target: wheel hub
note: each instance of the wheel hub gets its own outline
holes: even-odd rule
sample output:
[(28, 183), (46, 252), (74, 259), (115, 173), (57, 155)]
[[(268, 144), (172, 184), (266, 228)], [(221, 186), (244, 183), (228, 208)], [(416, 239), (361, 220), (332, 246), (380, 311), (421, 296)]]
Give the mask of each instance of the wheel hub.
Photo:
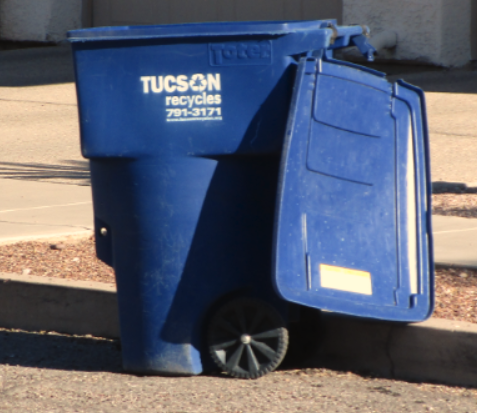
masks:
[(210, 322), (208, 332), (208, 344), (209, 352), (217, 366), (234, 377), (248, 379), (255, 379), (274, 370), (284, 358), (288, 345), (288, 333), (285, 327), (285, 323), (277, 311), (265, 301), (246, 297), (241, 297), (231, 301), (218, 310)]

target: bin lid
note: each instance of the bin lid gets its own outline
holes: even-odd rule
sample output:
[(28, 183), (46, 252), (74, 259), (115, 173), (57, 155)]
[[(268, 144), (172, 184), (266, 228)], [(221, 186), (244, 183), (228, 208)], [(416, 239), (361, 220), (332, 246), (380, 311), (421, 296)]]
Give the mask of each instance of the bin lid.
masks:
[(359, 316), (399, 321), (420, 321), (430, 316), (433, 309), (433, 273), (428, 142), (423, 92), (402, 82), (392, 85), (379, 73), (342, 62), (321, 60), (317, 58), (302, 58), (299, 64), (282, 157), (276, 213), (274, 244), (274, 279), (276, 290), (282, 298), (302, 305)]
[(216, 22), (139, 26), (122, 26), (89, 28), (70, 31), (67, 35), (69, 41), (73, 42), (78, 41), (130, 40), (139, 39), (168, 38), (200, 37), (221, 36), (245, 36), (268, 35), (277, 36), (295, 32), (322, 29), (329, 31), (330, 38), (333, 32), (328, 26), (336, 24), (336, 20), (328, 20), (324, 21), (316, 20), (308, 21), (267, 21), (245, 22)]

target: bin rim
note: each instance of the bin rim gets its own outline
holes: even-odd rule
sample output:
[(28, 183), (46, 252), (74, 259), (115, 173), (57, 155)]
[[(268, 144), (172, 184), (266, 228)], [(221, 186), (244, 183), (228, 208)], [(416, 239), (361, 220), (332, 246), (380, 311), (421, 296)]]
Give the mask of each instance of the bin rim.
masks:
[(225, 22), (188, 23), (182, 24), (147, 25), (135, 26), (118, 26), (89, 28), (69, 31), (67, 34), (68, 41), (73, 42), (118, 40), (150, 39), (161, 38), (215, 37), (220, 36), (240, 36), (261, 35), (276, 36), (288, 34), (300, 31), (310, 31), (320, 29), (325, 29), (331, 24), (336, 24), (336, 19), (326, 19), (328, 20), (266, 21)]

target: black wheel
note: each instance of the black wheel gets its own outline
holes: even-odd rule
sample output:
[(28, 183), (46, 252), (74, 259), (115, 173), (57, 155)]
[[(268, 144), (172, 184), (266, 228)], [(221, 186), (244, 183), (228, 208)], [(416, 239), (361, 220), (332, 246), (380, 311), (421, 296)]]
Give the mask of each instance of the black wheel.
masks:
[(221, 308), (212, 319), (208, 331), (208, 348), (214, 362), (224, 371), (237, 378), (254, 379), (262, 376), (276, 369), (283, 359), (286, 353), (288, 345), (288, 332), (282, 319), (275, 309), (270, 305), (260, 300), (249, 298), (240, 298), (232, 301)]

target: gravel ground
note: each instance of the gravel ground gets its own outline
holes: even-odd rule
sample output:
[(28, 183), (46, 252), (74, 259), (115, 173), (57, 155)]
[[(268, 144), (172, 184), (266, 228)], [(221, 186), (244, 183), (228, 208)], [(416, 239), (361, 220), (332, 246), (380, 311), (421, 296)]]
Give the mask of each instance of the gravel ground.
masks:
[(204, 413), (219, 412), (235, 413), (290, 412), (328, 413), (367, 412), (393, 413), (398, 412), (417, 412), (468, 413), (477, 411), (477, 390), (469, 388), (407, 382), (320, 368), (282, 369), (254, 381), (231, 379), (223, 375), (205, 375), (189, 378), (141, 376), (121, 372), (120, 355), (117, 341), (63, 335), (55, 333), (40, 334), (16, 330), (0, 329), (0, 402), (0, 412), (53, 413), (86, 412), (113, 413), (126, 411), (175, 413), (184, 412)]
[(74, 280), (103, 282), (110, 284), (115, 284), (114, 270), (96, 258), (95, 252), (94, 239), (90, 237), (79, 241), (75, 240), (52, 243), (33, 241), (0, 246), (0, 272), (52, 277)]
[(436, 194), (432, 195), (432, 206), (433, 214), (448, 216), (455, 216), (467, 218), (477, 218), (477, 194), (473, 193), (463, 193), (459, 194), (449, 193), (445, 193), (441, 194)]
[[(95, 254), (93, 237), (79, 241), (73, 241), (56, 243), (40, 242), (26, 242), (8, 245), (0, 246), (0, 272), (53, 277), (57, 277), (65, 279), (87, 281), (96, 281), (115, 285), (114, 273), (112, 269), (97, 259)], [(436, 269), (436, 309), (434, 315), (439, 318), (477, 323), (477, 270), (465, 269), (441, 266)]]
[(436, 281), (436, 304), (434, 313), (434, 317), (459, 321), (465, 321), (477, 323), (477, 270), (438, 266), (435, 271)]

